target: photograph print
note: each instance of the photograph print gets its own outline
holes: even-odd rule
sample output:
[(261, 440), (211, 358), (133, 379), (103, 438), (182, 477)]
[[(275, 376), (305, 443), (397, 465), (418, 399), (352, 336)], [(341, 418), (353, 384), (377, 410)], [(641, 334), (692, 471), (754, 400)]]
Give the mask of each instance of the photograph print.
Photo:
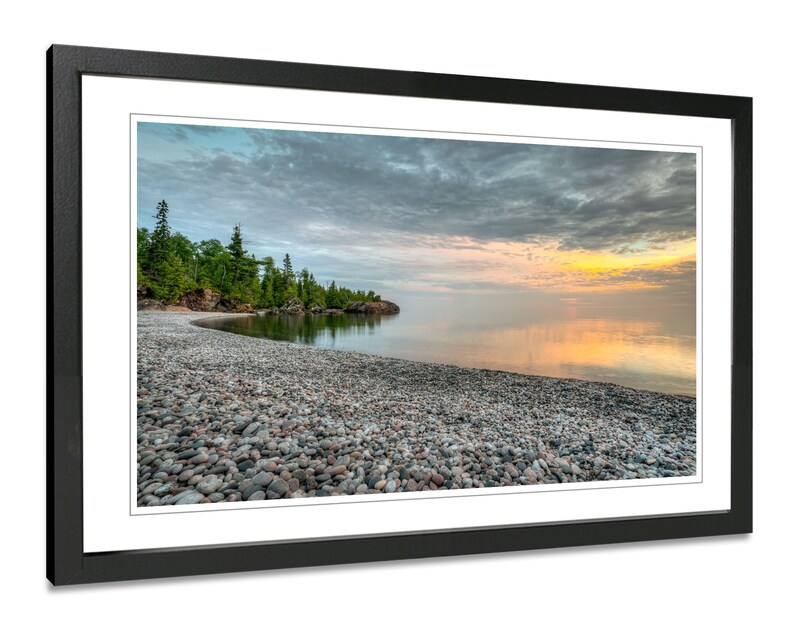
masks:
[(697, 373), (697, 247), (698, 153), (692, 148), (580, 141), (140, 117), (132, 122), (137, 323), (137, 418), (132, 431), (136, 508), (223, 503), (274, 505), (285, 499), (375, 496), (429, 496), (573, 488), (667, 484), (698, 476)]

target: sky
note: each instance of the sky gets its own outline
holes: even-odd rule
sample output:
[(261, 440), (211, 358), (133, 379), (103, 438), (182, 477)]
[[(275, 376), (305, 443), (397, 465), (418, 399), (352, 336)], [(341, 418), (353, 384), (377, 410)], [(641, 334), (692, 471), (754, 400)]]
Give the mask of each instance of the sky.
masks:
[(194, 241), (216, 238), (227, 244), (235, 224), (240, 223), (246, 249), (259, 257), (272, 256), (278, 264), (288, 251), (295, 269), (307, 266), (320, 281), (400, 295), (428, 292), (436, 294), (517, 294), (549, 297), (565, 303), (589, 302), (599, 298), (634, 297), (688, 304), (695, 302), (696, 159), (693, 153), (582, 147), (506, 142), (379, 135), (139, 122), (137, 173), (138, 226), (153, 228), (157, 202), (168, 201), (170, 227)]

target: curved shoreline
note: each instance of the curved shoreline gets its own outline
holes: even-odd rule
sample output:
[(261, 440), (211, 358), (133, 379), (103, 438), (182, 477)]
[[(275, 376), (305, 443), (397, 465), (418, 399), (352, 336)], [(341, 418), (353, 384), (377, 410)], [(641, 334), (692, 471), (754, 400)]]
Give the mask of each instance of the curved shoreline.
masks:
[(410, 361), (239, 335), (199, 326), (193, 322), (230, 315), (142, 312), (138, 314), (138, 505), (157, 505), (515, 485), (680, 476), (695, 474), (695, 399), (606, 384)]
[[(192, 320), (190, 324), (204, 328), (222, 331), (230, 334), (259, 339), (263, 339), (297, 345), (306, 346), (323, 350), (337, 350), (345, 352), (353, 352), (364, 355), (368, 355), (385, 359), (397, 359), (388, 356), (375, 353), (326, 347), (283, 339), (275, 339), (262, 335), (255, 336), (201, 324), (201, 322), (217, 319), (232, 319), (236, 317), (258, 317), (258, 314), (246, 313), (228, 313), (224, 312), (209, 314), (205, 317)], [(643, 392), (649, 392), (696, 400), (695, 396), (689, 394), (657, 391), (610, 382), (602, 382), (594, 380), (571, 377), (559, 377), (533, 374), (498, 368), (490, 368), (486, 369), (459, 365), (452, 362), (440, 362), (417, 360), (405, 360), (425, 364), (446, 366), (468, 370), (487, 370), (525, 376), (545, 377), (549, 379), (560, 379), (574, 381), (581, 381), (593, 384), (600, 384), (636, 390)], [(315, 314), (298, 315), (282, 314), (272, 314), (271, 317), (292, 318), (314, 317)], [(391, 314), (385, 314), (387, 317)]]

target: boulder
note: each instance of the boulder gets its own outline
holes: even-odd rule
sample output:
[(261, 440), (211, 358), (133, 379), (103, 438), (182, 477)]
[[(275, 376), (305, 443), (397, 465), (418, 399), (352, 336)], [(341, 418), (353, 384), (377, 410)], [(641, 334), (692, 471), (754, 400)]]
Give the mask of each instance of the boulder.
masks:
[(233, 299), (223, 299), (216, 306), (215, 311), (235, 313), (256, 313), (256, 311), (250, 304), (241, 302), (241, 301)]
[(303, 303), (299, 299), (295, 298), (289, 298), (282, 306), (280, 312), (289, 315), (302, 315), (306, 313), (306, 309)]
[(393, 314), (401, 312), (399, 306), (392, 302), (388, 301), (378, 301), (374, 302), (356, 301), (349, 304), (344, 310), (347, 313), (381, 314)]
[(137, 306), (138, 311), (164, 311), (166, 306), (162, 303), (153, 299), (148, 298), (138, 301)]
[(164, 310), (168, 312), (191, 312), (191, 309), (184, 306), (178, 305), (166, 305)]
[(221, 301), (221, 294), (206, 288), (185, 293), (180, 299), (179, 306), (185, 307), (191, 311), (208, 312), (219, 310), (218, 306)]

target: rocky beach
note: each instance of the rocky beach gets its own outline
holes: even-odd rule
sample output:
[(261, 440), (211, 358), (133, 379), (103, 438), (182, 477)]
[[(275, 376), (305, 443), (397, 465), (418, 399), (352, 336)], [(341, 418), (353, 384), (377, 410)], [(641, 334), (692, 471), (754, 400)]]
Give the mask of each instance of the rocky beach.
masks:
[(137, 428), (137, 470), (138, 506), (152, 506), (492, 487), (686, 476), (696, 474), (696, 402), (693, 398), (639, 390), (615, 385), (401, 360), (248, 337), (196, 326), (193, 322), (226, 314), (188, 312), (140, 311), (138, 315)]

